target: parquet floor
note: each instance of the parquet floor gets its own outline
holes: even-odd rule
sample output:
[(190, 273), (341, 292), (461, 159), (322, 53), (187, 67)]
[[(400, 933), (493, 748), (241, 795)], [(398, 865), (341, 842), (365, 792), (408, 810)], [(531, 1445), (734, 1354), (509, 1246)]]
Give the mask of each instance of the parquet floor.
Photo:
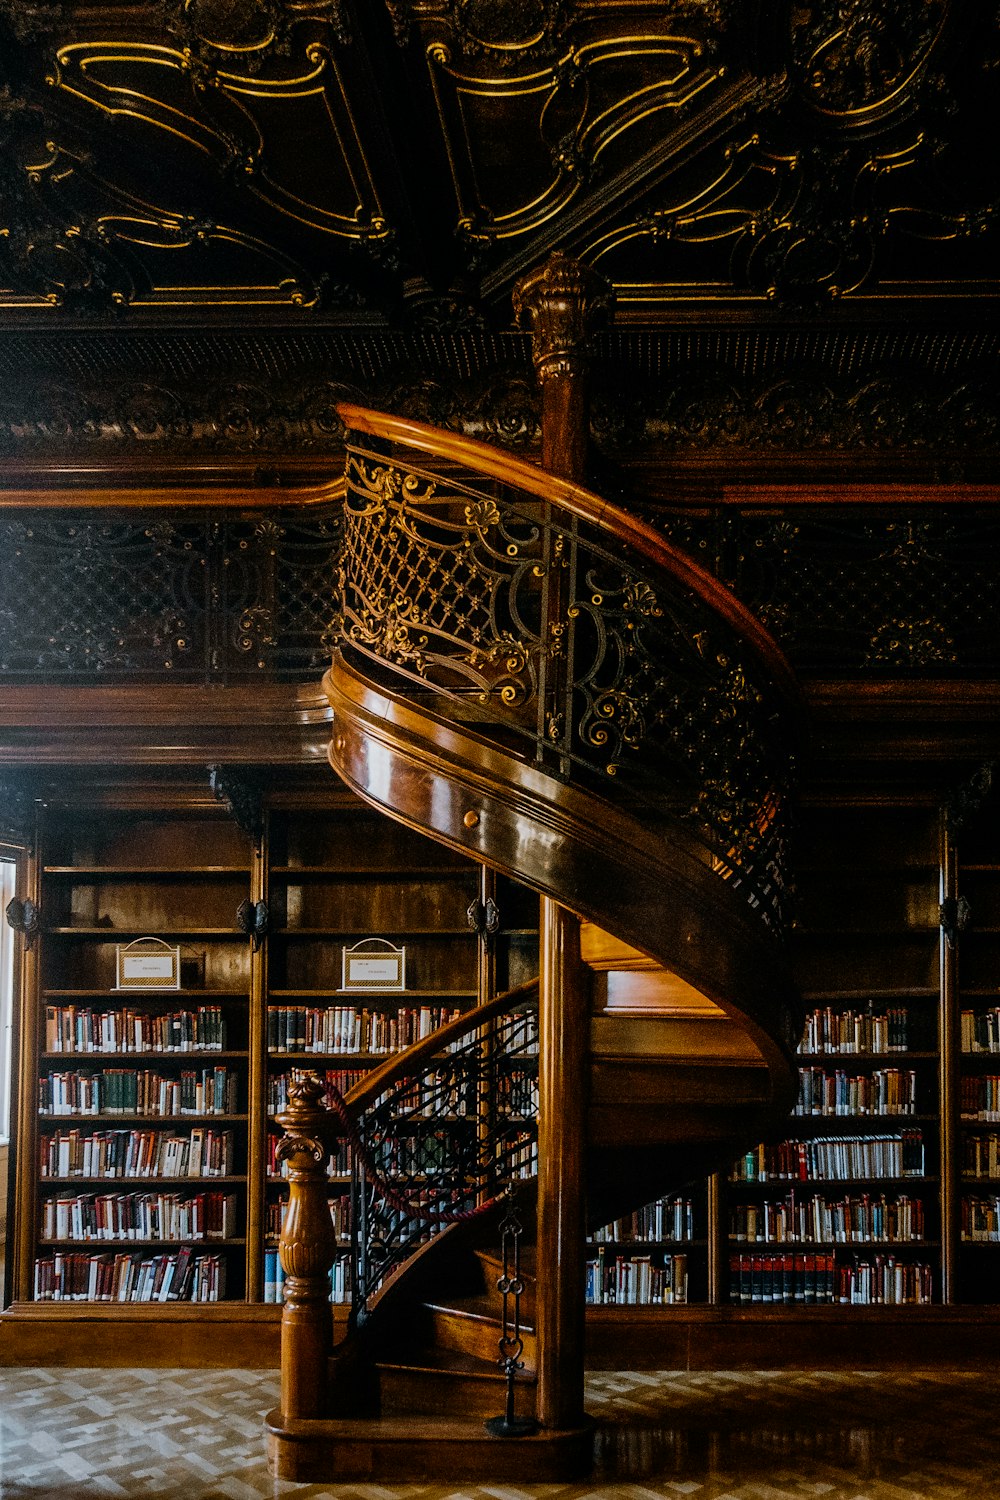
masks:
[(588, 1380), (588, 1406), (597, 1420), (594, 1476), (589, 1483), (561, 1486), (301, 1486), (269, 1480), (263, 1460), (262, 1413), (276, 1402), (276, 1380), (269, 1372), (249, 1371), (0, 1369), (0, 1495), (6, 1500), (97, 1500), (101, 1497), (154, 1497), (158, 1500), (257, 1500), (292, 1495), (307, 1500), (563, 1500), (979, 1500), (1000, 1497), (1000, 1375), (969, 1374), (600, 1373)]

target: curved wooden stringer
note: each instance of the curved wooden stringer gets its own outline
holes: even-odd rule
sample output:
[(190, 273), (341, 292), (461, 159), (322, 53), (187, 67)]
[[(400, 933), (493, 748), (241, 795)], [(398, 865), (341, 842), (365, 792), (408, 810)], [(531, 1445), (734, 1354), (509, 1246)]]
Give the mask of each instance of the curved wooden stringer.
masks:
[[(349, 438), (340, 642), (325, 683), (335, 716), (330, 762), (357, 794), (399, 820), (533, 887), (561, 914), (564, 951), (543, 954), (540, 1080), (544, 1121), (548, 1088), (581, 1108), (570, 1139), (563, 1119), (552, 1120), (539, 1185), (540, 1225), (567, 1175), (579, 1174), (588, 1225), (599, 1226), (725, 1163), (786, 1113), (794, 1099), (800, 1014), (782, 948), (786, 820), (800, 709), (791, 673), (766, 633), (730, 593), (650, 528), (575, 485), (448, 433), (345, 406)], [(286, 1415), (271, 1422), (273, 1462), (288, 1477), (382, 1476), (558, 1478), (580, 1463), (585, 1444), (580, 1423), (550, 1419), (560, 1404), (538, 1393), (542, 1431), (528, 1440), (464, 1436), (456, 1467), (453, 1429), (425, 1438), (442, 1407), (467, 1419), (497, 1409), (500, 1397), (467, 1361), (495, 1362), (496, 1328), (458, 1270), (474, 1242), (496, 1237), (496, 1216), (481, 1207), (497, 1183), (465, 1164), (466, 1180), (480, 1211), (425, 1242), (409, 1275), (394, 1268), (368, 1305), (381, 1309), (368, 1357), (410, 1372), (401, 1398), (375, 1379), (369, 1412), (350, 1428), (309, 1432)], [(404, 1472), (385, 1423), (407, 1401), (424, 1423), (424, 1456)], [(583, 1295), (565, 1243), (552, 1265), (540, 1264), (540, 1303)], [(356, 1119), (406, 1077), (406, 1060), (394, 1059), (346, 1105)], [(525, 1364), (546, 1374), (546, 1351), (565, 1309), (547, 1318), (539, 1305), (537, 1342)], [(472, 1332), (457, 1333), (460, 1309), (443, 1306), (442, 1281), (473, 1301)], [(575, 1005), (576, 1052), (552, 1019)], [(441, 1346), (452, 1351), (449, 1387), (441, 1386)], [(407, 1367), (406, 1338), (425, 1345)], [(525, 1002), (496, 1002), (498, 1018)], [(437, 1353), (427, 1352), (428, 1329), (439, 1336)], [(351, 1388), (360, 1385), (352, 1344)]]

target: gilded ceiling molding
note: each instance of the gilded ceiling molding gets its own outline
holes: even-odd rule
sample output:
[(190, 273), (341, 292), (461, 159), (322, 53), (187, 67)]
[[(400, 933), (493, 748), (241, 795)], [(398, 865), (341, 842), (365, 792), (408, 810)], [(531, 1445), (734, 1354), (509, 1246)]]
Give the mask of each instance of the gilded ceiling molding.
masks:
[(209, 72), (208, 81), (218, 82), (217, 68), (237, 66), (247, 73), (256, 73), (274, 55), (286, 57), (293, 51), (292, 33), (305, 22), (326, 28), (331, 39), (342, 48), (351, 44), (352, 34), (343, 0), (163, 0), (165, 30), (178, 39), (185, 54), (198, 60)]
[(792, 62), (803, 95), (818, 112), (831, 118), (862, 117), (869, 121), (875, 111), (889, 109), (900, 102), (940, 36), (949, 10), (949, 0), (821, 0), (806, 7), (797, 7), (792, 16)]

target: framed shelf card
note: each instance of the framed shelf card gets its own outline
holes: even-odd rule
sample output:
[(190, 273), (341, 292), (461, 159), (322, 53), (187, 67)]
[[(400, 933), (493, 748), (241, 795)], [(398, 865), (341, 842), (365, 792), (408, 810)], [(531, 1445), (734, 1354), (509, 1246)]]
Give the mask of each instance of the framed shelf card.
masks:
[(380, 938), (362, 939), (350, 948), (343, 947), (342, 978), (341, 990), (346, 991), (401, 991), (405, 989), (405, 947), (396, 948), (389, 940)]
[(156, 937), (141, 937), (126, 945), (116, 945), (116, 990), (156, 990), (179, 989), (181, 985), (180, 947), (171, 945)]

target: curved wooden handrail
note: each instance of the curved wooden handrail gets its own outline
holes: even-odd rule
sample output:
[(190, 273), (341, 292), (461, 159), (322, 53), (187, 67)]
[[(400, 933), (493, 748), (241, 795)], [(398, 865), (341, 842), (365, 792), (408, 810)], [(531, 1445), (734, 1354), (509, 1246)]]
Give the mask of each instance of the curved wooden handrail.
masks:
[(425, 1063), (439, 1055), (454, 1041), (503, 1014), (517, 1001), (538, 991), (539, 979), (535, 977), (495, 997), (484, 1004), (464, 1013), (407, 1049), (392, 1056), (351, 1088), (345, 1098), (345, 1104), (352, 1114), (359, 1114), (372, 1105), (381, 1094), (402, 1078), (419, 1074)]
[(583, 487), (481, 442), (419, 423), (342, 402), (336, 409), (348, 430), (357, 431), (469, 467), (562, 508), (577, 519), (588, 522), (623, 543), (690, 590), (740, 634), (798, 714), (802, 698), (793, 669), (781, 649), (756, 618), (726, 586), (642, 520)]

